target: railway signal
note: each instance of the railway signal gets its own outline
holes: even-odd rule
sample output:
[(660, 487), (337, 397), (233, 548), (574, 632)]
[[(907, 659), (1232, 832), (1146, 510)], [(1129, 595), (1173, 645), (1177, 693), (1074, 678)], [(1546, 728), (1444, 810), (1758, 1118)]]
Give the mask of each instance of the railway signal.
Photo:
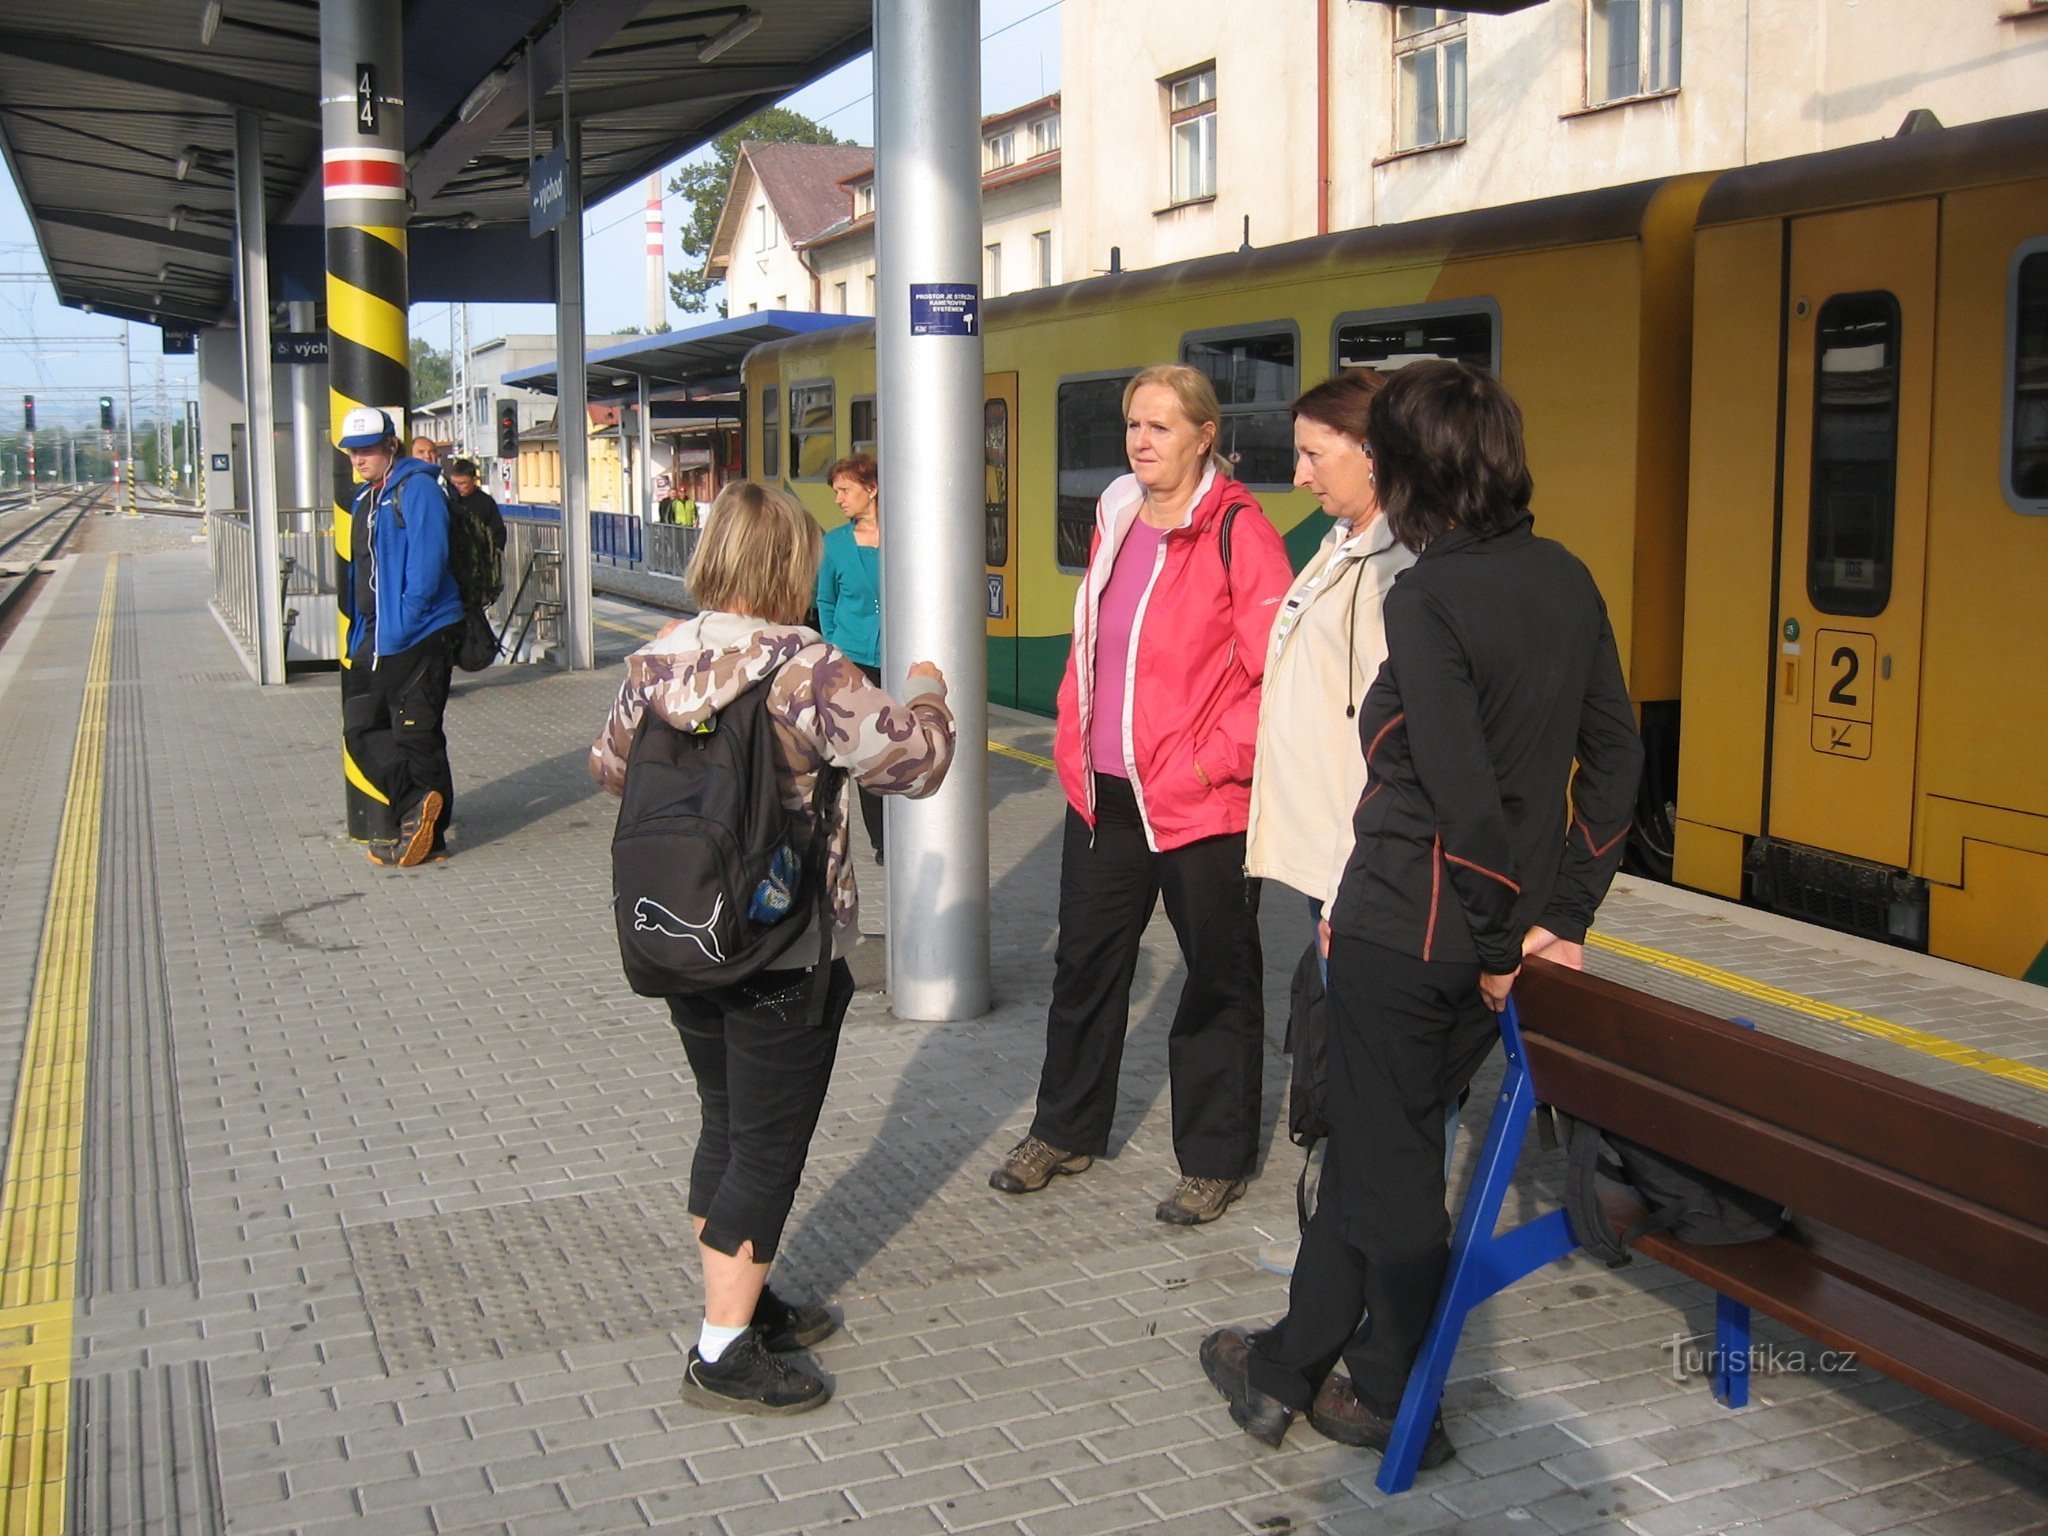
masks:
[(23, 399), (24, 432), (32, 438), (36, 430), (35, 411), (35, 398), (33, 394), (24, 394)]
[(113, 398), (109, 395), (101, 395), (99, 399), (100, 424), (102, 432), (111, 433), (114, 428)]
[(498, 456), (503, 459), (516, 461), (518, 454), (519, 421), (517, 403), (509, 400), (500, 403), (497, 421), (497, 438)]

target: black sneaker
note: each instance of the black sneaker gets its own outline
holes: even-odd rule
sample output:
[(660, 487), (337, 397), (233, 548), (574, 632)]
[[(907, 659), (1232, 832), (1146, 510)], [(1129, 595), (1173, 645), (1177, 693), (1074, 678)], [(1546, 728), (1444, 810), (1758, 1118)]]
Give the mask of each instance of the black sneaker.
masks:
[(789, 1303), (764, 1286), (750, 1325), (770, 1353), (786, 1353), (813, 1346), (833, 1334), (839, 1322), (824, 1306)]
[(764, 1416), (786, 1416), (821, 1408), (830, 1398), (833, 1390), (826, 1382), (791, 1361), (764, 1348), (759, 1337), (750, 1329), (724, 1351), (717, 1363), (705, 1362), (694, 1346), (690, 1351), (680, 1392), (683, 1401), (714, 1410)]
[(397, 856), (394, 862), (401, 867), (415, 867), (428, 859), (436, 841), (439, 821), (444, 802), (439, 791), (429, 790), (401, 821), (396, 844)]

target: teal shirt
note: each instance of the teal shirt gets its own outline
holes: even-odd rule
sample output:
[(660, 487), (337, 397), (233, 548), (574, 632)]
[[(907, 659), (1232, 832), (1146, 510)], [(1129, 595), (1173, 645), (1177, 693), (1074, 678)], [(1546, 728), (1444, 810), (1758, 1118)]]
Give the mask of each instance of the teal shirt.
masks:
[(857, 544), (851, 523), (825, 534), (815, 600), (824, 637), (855, 662), (874, 668), (880, 664), (880, 602), (879, 549)]

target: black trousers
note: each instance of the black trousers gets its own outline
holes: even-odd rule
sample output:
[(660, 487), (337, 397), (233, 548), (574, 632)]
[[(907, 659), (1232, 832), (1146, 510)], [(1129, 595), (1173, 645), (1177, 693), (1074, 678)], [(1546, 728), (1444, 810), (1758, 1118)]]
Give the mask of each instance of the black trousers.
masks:
[(1445, 1116), (1499, 1038), (1497, 1021), (1479, 996), (1477, 963), (1429, 962), (1338, 933), (1330, 955), (1328, 1103), (1331, 1130), (1316, 1210), (1298, 1250), (1286, 1318), (1252, 1342), (1250, 1384), (1300, 1411), (1341, 1357), (1364, 1404), (1386, 1417), (1396, 1412), (1412, 1365), (1435, 1307), (1447, 1265), (1451, 1222), (1445, 1208)]
[(777, 969), (710, 993), (666, 999), (694, 1074), (701, 1110), (701, 1131), (692, 1163), (688, 1196), (689, 1213), (706, 1220), (702, 1243), (730, 1256), (750, 1241), (755, 1262), (773, 1259), (794, 1200), (833, 1069), (843, 1021), (855, 990), (847, 962), (833, 961), (823, 1023), (813, 1028), (807, 1018), (812, 971)]
[[(884, 851), (884, 820), (883, 797), (862, 786), (857, 785), (858, 797), (865, 829), (880, 861)], [(870, 683), (880, 686), (881, 678), (879, 668), (855, 662)]]
[(402, 652), (382, 656), (373, 667), (360, 660), (347, 672), (343, 708), (345, 741), (351, 758), (388, 800), (395, 816), (401, 819), (432, 789), (440, 792), (444, 805), (433, 843), (438, 851), (453, 813), (454, 789), (443, 722), (460, 625), (439, 631)]
[(1250, 1174), (1259, 1142), (1263, 1033), (1263, 964), (1256, 916), (1258, 884), (1244, 876), (1245, 836), (1232, 833), (1159, 854), (1149, 848), (1128, 780), (1097, 774), (1097, 825), (1093, 832), (1070, 806), (1065, 825), (1053, 996), (1047, 1021), (1047, 1048), (1031, 1135), (1071, 1152), (1099, 1155), (1106, 1151), (1115, 1109), (1131, 990), (1142, 936), (1162, 893), (1188, 971), (1168, 1039), (1173, 1144), (1183, 1176), (1237, 1179)]

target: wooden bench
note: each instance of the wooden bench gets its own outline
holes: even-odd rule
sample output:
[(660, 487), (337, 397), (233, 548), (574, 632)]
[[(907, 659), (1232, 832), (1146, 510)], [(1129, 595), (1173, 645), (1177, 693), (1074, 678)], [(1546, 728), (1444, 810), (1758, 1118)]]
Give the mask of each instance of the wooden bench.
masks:
[(1561, 1211), (1495, 1236), (1499, 1207), (1538, 1101), (1782, 1202), (1797, 1218), (1781, 1235), (1750, 1244), (1707, 1247), (1649, 1235), (1634, 1246), (1718, 1293), (1714, 1390), (1731, 1407), (1746, 1402), (1750, 1307), (2029, 1444), (2048, 1451), (2048, 1128), (1599, 978), (1534, 961), (1524, 969), (1502, 1031), (1510, 1063), (1454, 1241), (1452, 1267), (1382, 1468), (1379, 1486), (1392, 1493), (1409, 1485), (1466, 1314), (1485, 1297), (1575, 1247)]

